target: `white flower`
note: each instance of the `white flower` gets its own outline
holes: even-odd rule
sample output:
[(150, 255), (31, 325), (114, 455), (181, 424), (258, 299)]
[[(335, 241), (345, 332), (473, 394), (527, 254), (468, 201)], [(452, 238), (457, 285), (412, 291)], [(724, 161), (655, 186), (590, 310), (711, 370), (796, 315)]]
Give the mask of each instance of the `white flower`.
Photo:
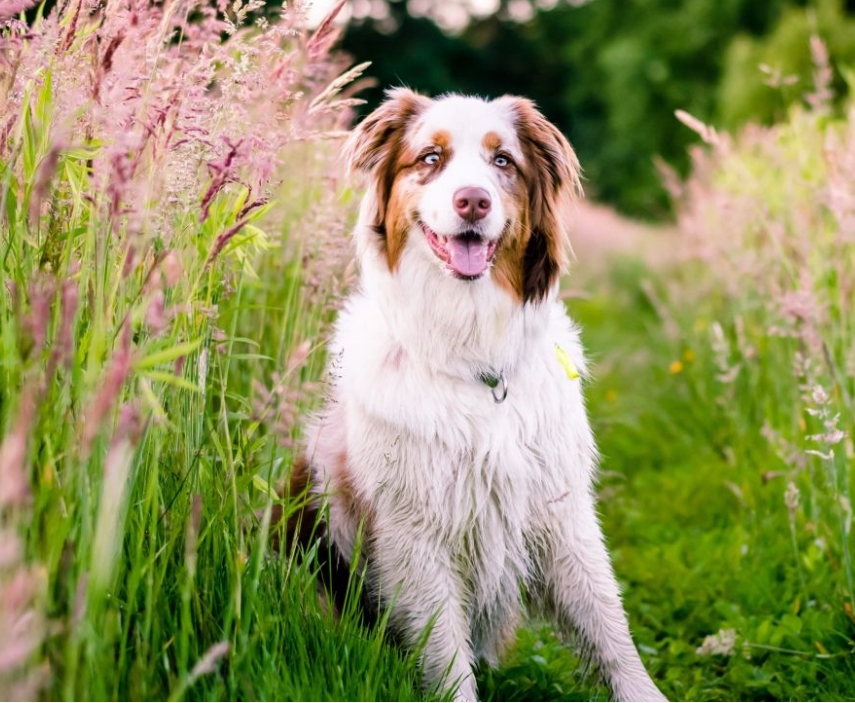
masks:
[(730, 656), (734, 653), (737, 639), (737, 633), (735, 629), (721, 629), (717, 634), (706, 636), (700, 647), (696, 648), (696, 654), (705, 656), (716, 655)]
[(798, 488), (792, 481), (788, 485), (784, 495), (784, 502), (791, 514), (795, 513), (799, 505), (800, 499), (800, 493)]

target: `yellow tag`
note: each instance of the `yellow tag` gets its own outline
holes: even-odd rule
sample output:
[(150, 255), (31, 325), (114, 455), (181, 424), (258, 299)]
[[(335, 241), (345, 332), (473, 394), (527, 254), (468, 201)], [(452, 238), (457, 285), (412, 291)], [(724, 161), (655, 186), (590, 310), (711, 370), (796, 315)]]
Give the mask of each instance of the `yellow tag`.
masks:
[(555, 346), (557, 359), (567, 375), (569, 379), (574, 380), (579, 378), (580, 374), (572, 360), (565, 350), (556, 344)]

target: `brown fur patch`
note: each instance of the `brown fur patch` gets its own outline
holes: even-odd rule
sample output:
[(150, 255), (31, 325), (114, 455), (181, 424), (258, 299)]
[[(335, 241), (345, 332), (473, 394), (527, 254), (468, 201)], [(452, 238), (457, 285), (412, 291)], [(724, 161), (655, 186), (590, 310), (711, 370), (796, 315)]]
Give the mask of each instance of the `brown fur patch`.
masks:
[(284, 503), (280, 502), (273, 505), (271, 515), (271, 546), (276, 551), (290, 551), (296, 546), (306, 550), (310, 544), (317, 517), (317, 506), (309, 500), (309, 486), (310, 476), (309, 467), (305, 456), (301, 455), (293, 464), (287, 481), (278, 487), (278, 492), (288, 502), (300, 499), (301, 503), (297, 510), (286, 515)]
[(369, 534), (375, 521), (373, 507), (359, 496), (354, 489), (351, 479), (351, 471), (346, 454), (343, 450), (338, 456), (332, 472), (332, 477), (334, 482), (331, 502), (341, 508), (347, 517), (349, 523), (353, 525), (355, 530), (359, 528), (359, 524), (363, 523), (363, 529)]
[(519, 178), (515, 178), (511, 188), (502, 192), (503, 205), (509, 219), (509, 226), (503, 237), (495, 256), (492, 271), (494, 281), (520, 302), (524, 302), (524, 275), (523, 262), (531, 231), (527, 189), (524, 182)]
[[(353, 133), (345, 147), (345, 154), (351, 169), (367, 172), (374, 181), (376, 206), (373, 226), (379, 237), (381, 249), (386, 253), (390, 268), (395, 267), (404, 243), (400, 236), (394, 241), (390, 240), (388, 209), (397, 175), (401, 167), (409, 162), (414, 156), (406, 153), (406, 129), (430, 104), (430, 99), (405, 88), (399, 88), (387, 92), (387, 100), (363, 120)], [(395, 213), (393, 219), (398, 221), (400, 213)]]
[(438, 147), (438, 151), (429, 153), (437, 153), (439, 160), (434, 164), (425, 164), (424, 159), (426, 153), (416, 153), (405, 143), (395, 159), (383, 166), (389, 170), (389, 174), (381, 174), (383, 179), (391, 181), (391, 187), (385, 207), (383, 228), (386, 238), (385, 250), (390, 270), (394, 271), (397, 267), (411, 229), (417, 221), (418, 216), (413, 204), (417, 201), (416, 190), (430, 182), (440, 174), (452, 157), (451, 136), (447, 131), (438, 131), (432, 137), (432, 146)]
[[(570, 248), (568, 228), (569, 204), (581, 190), (578, 161), (572, 148), (560, 131), (539, 112), (531, 101), (521, 98), (506, 96), (496, 101), (508, 105), (516, 118), (517, 133), (524, 156), (520, 171), (525, 185), (528, 222), (521, 222), (498, 274), (525, 302), (541, 300), (558, 278), (569, 257)], [(514, 266), (518, 266), (520, 274), (511, 273)]]
[(488, 153), (494, 153), (501, 147), (502, 143), (500, 136), (494, 132), (488, 132), (484, 137), (482, 141), (482, 145)]
[(411, 208), (413, 187), (413, 179), (407, 179), (403, 178), (404, 168), (398, 168), (392, 183), (391, 190), (385, 210), (384, 230), (386, 234), (386, 252), (389, 269), (393, 271), (396, 269), (407, 239), (410, 229), (415, 222), (416, 216)]
[(431, 140), (434, 145), (440, 148), (443, 152), (451, 148), (451, 136), (449, 132), (444, 130), (439, 130), (433, 134)]

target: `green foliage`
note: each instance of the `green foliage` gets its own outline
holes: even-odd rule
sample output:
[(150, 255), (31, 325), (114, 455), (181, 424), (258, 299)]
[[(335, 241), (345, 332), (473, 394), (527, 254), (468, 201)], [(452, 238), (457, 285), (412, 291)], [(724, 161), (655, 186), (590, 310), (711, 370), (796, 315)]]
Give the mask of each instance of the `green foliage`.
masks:
[(835, 70), (830, 87), (839, 101), (847, 95), (848, 87), (843, 75), (855, 65), (855, 19), (846, 14), (841, 0), (819, 0), (810, 12), (794, 7), (787, 8), (769, 33), (761, 38), (740, 34), (733, 39), (726, 53), (721, 80), (718, 89), (716, 119), (725, 127), (732, 129), (751, 121), (770, 123), (784, 119), (789, 106), (802, 100), (805, 95), (814, 91), (814, 72), (816, 68), (810, 49), (810, 36), (817, 35), (826, 43)]

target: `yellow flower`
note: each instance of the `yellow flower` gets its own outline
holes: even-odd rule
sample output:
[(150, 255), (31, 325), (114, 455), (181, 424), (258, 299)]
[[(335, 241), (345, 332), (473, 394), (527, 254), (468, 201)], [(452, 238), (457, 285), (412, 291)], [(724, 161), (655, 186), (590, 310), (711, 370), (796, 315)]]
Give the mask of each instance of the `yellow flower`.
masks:
[(606, 393), (606, 400), (610, 402), (616, 402), (617, 398), (617, 393), (614, 389), (609, 389)]
[(690, 363), (694, 361), (696, 357), (692, 349), (686, 349), (683, 353), (683, 360), (688, 363)]
[(674, 360), (670, 365), (669, 370), (671, 374), (676, 374), (680, 373), (683, 369), (683, 363), (678, 360)]

